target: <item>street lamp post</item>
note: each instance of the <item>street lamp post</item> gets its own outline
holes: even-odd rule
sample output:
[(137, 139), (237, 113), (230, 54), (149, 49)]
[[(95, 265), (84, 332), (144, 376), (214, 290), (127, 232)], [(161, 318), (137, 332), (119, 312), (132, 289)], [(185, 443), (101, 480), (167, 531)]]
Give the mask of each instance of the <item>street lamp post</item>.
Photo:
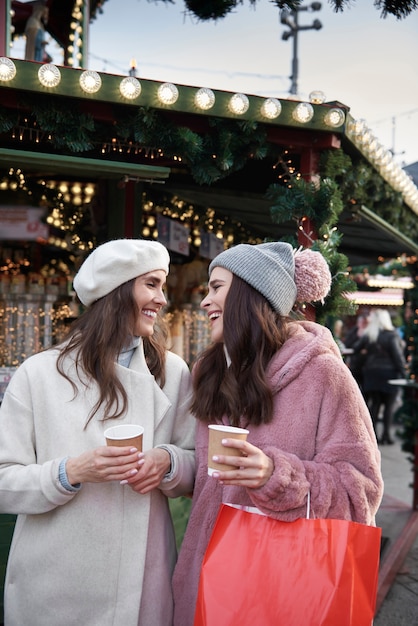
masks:
[(308, 6), (302, 6), (292, 10), (282, 9), (280, 16), (281, 23), (289, 27), (290, 30), (285, 31), (282, 35), (282, 39), (286, 41), (291, 37), (293, 37), (293, 48), (292, 69), (290, 95), (291, 94), (297, 95), (298, 67), (298, 32), (302, 30), (308, 30), (313, 29), (318, 30), (322, 28), (322, 23), (317, 19), (314, 20), (312, 24), (307, 26), (299, 25), (298, 16), (300, 11), (319, 11), (321, 8), (321, 2), (313, 2)]

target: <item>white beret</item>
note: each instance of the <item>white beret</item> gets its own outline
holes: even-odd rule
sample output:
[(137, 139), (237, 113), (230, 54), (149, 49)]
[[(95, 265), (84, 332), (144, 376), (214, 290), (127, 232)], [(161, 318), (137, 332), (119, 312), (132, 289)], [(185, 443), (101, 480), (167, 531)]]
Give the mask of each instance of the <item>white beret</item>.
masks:
[(119, 239), (107, 242), (96, 248), (84, 261), (74, 279), (73, 285), (78, 297), (83, 304), (87, 306), (106, 295), (122, 284), (141, 275), (157, 270), (162, 270), (168, 275), (170, 258), (167, 250), (160, 242), (146, 240), (132, 239)]

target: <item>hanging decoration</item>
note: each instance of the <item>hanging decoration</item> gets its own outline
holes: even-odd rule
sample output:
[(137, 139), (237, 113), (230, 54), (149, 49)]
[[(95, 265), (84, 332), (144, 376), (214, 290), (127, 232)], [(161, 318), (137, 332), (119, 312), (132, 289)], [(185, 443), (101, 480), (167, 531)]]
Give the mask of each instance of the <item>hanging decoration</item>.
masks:
[(216, 212), (213, 208), (187, 202), (173, 194), (161, 192), (151, 188), (143, 193), (143, 223), (142, 236), (157, 238), (157, 232), (155, 228), (157, 217), (159, 215), (177, 220), (188, 228), (190, 233), (189, 242), (197, 251), (201, 244), (202, 232), (210, 233), (225, 242), (227, 246), (235, 245), (239, 243), (250, 243), (255, 244), (263, 242), (260, 238), (255, 237), (252, 231), (240, 222)]

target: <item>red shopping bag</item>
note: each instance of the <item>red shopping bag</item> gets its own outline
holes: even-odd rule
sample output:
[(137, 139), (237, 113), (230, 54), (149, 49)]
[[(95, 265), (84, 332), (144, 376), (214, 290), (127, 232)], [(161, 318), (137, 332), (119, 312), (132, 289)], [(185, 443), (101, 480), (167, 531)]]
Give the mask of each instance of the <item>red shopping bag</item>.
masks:
[(300, 519), (294, 522), (284, 522), (222, 504), (202, 565), (195, 616), (194, 626), (336, 626), (371, 626), (375, 612), (380, 548), (381, 529), (353, 522), (331, 519)]

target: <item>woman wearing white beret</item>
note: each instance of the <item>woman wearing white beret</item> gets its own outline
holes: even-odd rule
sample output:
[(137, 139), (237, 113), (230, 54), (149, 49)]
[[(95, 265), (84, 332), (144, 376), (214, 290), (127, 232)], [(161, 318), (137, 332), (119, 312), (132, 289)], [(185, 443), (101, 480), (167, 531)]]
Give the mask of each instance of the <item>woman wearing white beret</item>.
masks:
[[(28, 358), (16, 372), (9, 385), (0, 410), (0, 513), (18, 514), (10, 552), (5, 585), (5, 623), (9, 626), (73, 626), (166, 626), (172, 622), (171, 576), (176, 556), (175, 538), (167, 499), (191, 492), (194, 473), (194, 419), (189, 412), (191, 385), (188, 367), (182, 359), (167, 350), (159, 314), (166, 302), (163, 290), (169, 269), (169, 256), (165, 247), (156, 242), (120, 238), (97, 247), (84, 262), (74, 280), (74, 288), (86, 310), (73, 324), (63, 344)], [(132, 447), (106, 446), (104, 431), (110, 426), (131, 423), (144, 426), (143, 453)]]

